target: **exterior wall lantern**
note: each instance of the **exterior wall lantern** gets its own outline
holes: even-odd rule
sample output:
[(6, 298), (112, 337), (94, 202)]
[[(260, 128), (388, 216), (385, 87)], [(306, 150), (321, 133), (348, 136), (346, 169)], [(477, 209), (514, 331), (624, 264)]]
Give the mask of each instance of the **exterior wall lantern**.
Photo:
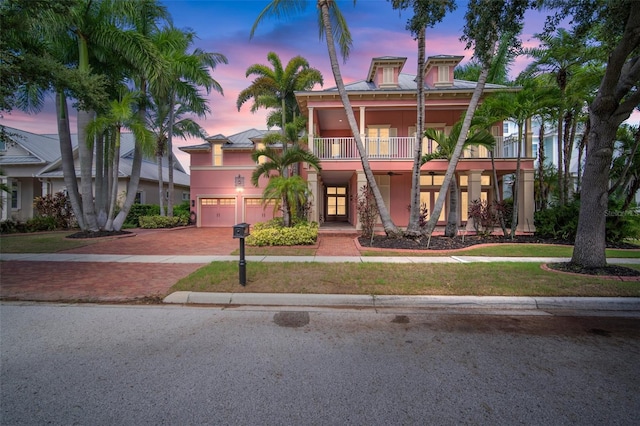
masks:
[(249, 229), (250, 225), (247, 223), (241, 223), (233, 226), (233, 238), (239, 239), (240, 249), (239, 272), (239, 281), (240, 285), (245, 286), (246, 284), (246, 272), (245, 249), (245, 237), (250, 235)]
[(244, 176), (240, 175), (239, 175), (234, 178), (235, 187), (237, 192), (241, 192), (244, 190), (245, 180)]

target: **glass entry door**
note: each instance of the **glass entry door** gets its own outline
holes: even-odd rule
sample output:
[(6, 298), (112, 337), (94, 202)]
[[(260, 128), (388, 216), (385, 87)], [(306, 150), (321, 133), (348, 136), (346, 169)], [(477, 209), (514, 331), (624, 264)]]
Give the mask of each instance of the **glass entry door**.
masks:
[(331, 186), (326, 188), (326, 221), (347, 221), (347, 187), (342, 187)]

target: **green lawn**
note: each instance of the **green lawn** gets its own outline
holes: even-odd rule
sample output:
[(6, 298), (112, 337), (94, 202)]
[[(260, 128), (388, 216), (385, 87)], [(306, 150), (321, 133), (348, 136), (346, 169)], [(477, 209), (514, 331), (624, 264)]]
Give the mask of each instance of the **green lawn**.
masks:
[[(510, 263), (506, 262), (457, 264), (393, 264), (393, 268), (387, 263), (279, 263), (247, 262), (247, 284), (245, 288), (238, 284), (238, 262), (215, 262), (200, 269), (174, 285), (169, 291), (287, 293), (424, 295), (487, 295), (518, 296), (640, 296), (640, 282), (625, 282), (588, 276), (581, 276), (543, 271), (538, 263)], [(639, 270), (640, 265), (633, 265)]]
[(0, 236), (0, 252), (7, 253), (51, 253), (94, 244), (99, 242), (98, 240), (82, 239), (70, 239), (65, 237), (78, 231), (68, 231), (66, 232), (36, 233), (32, 234), (12, 234), (6, 235), (4, 234)]

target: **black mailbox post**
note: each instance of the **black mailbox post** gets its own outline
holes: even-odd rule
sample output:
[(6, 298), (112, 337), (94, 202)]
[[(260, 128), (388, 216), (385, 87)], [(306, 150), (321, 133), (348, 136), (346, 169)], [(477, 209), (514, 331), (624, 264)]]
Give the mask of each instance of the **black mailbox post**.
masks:
[(240, 249), (239, 272), (239, 282), (242, 286), (246, 286), (246, 272), (245, 249), (245, 237), (250, 235), (249, 230), (250, 225), (247, 223), (241, 223), (233, 226), (233, 238), (236, 238), (240, 240)]

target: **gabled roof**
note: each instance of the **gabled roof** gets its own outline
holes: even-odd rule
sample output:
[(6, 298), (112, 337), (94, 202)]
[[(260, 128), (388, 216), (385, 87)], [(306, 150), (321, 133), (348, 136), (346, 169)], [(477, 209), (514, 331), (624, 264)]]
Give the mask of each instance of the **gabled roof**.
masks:
[[(27, 156), (0, 156), (0, 165), (39, 164), (43, 166), (35, 176), (40, 177), (63, 178), (58, 134), (48, 134), (40, 135), (4, 126), (5, 130), (11, 139), (31, 154)], [(133, 134), (129, 133), (121, 133), (121, 154), (119, 176), (124, 177), (130, 176), (135, 142)], [(141, 169), (141, 180), (158, 180), (157, 162), (155, 157), (143, 158)], [(174, 183), (189, 186), (189, 177), (181, 163), (174, 156)], [(71, 134), (71, 140), (75, 158), (77, 158), (77, 149), (78, 143), (77, 134)], [(167, 158), (163, 162), (163, 174), (168, 175)]]
[(25, 150), (29, 152), (27, 156), (13, 156), (7, 155), (0, 157), (0, 165), (40, 164), (48, 164), (60, 157), (60, 151), (58, 139), (45, 135), (40, 135), (14, 128), (2, 126), (5, 133), (9, 140), (20, 146)]
[(210, 152), (212, 143), (223, 143), (222, 148), (226, 150), (231, 149), (253, 149), (255, 146), (254, 141), (262, 139), (266, 135), (272, 132), (268, 130), (260, 130), (253, 128), (228, 136), (220, 134), (213, 136), (207, 137), (205, 143), (201, 144), (182, 147), (179, 149), (185, 152), (196, 152), (201, 151)]

